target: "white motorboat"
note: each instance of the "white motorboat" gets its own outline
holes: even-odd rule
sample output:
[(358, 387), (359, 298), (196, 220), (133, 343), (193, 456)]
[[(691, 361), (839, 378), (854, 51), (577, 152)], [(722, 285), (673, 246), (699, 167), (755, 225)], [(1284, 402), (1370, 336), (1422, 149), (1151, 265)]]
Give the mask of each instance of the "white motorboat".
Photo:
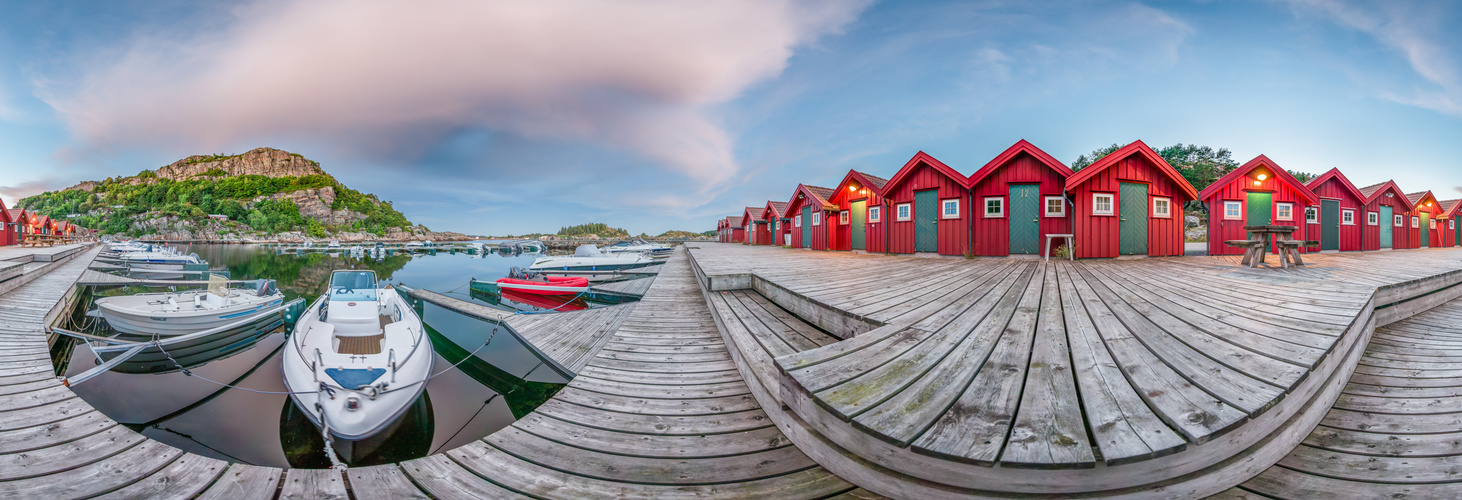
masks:
[(637, 237), (633, 240), (617, 242), (603, 249), (602, 252), (611, 255), (630, 253), (639, 253), (648, 255), (659, 258), (667, 258), (673, 253), (673, 248), (668, 246), (648, 242)]
[(404, 245), (405, 247), (410, 248), (418, 248), (423, 246), (422, 242), (416, 241), (410, 241)]
[(337, 240), (332, 240), (328, 243), (327, 248), (340, 248), (341, 246), (340, 242)]
[(116, 258), (134, 269), (170, 271), (183, 270), (187, 265), (206, 264), (206, 262), (199, 258), (196, 254), (182, 255), (169, 251), (152, 250), (154, 251), (132, 252), (120, 253)]
[(391, 287), (378, 288), (375, 272), (366, 270), (337, 270), (332, 273), (329, 289), (301, 317), (285, 347), (282, 365), (284, 380), (294, 401), (316, 425), (327, 429), (334, 437), (349, 441), (364, 439), (381, 431), (402, 415), (422, 393), (430, 376), (434, 359), (431, 344), (420, 319), (409, 304)]
[(207, 289), (178, 292), (152, 293), (99, 298), (96, 302), (100, 314), (114, 330), (125, 334), (142, 335), (177, 336), (210, 329), (242, 321), (267, 312), (283, 303), (284, 296), (271, 280), (259, 280), (253, 289), (229, 289), (226, 280), (213, 276)]
[(550, 256), (537, 258), (527, 270), (543, 274), (556, 274), (587, 277), (592, 281), (598, 281), (618, 276), (621, 271), (649, 266), (663, 263), (663, 261), (644, 254), (632, 253), (624, 253), (616, 255), (606, 255), (600, 252), (594, 244), (580, 245), (572, 256)]

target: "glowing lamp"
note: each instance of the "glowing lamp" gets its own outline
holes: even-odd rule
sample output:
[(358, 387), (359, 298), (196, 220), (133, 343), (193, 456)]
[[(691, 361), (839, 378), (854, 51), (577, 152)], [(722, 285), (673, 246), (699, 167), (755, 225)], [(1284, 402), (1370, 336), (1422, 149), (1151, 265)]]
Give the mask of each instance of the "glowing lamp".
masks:
[(1262, 173), (1260, 173), (1257, 177), (1258, 180), (1262, 181), (1266, 179), (1267, 177), (1267, 175)]
[(857, 187), (855, 186), (849, 186), (850, 192), (855, 192), (857, 191)]

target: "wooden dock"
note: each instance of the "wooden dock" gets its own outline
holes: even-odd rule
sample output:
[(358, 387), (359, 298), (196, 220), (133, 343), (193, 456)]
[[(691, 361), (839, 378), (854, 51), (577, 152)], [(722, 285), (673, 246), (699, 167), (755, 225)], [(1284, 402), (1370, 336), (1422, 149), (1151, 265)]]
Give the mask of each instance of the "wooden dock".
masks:
[[(595, 292), (608, 292), (623, 295), (643, 296), (647, 292), (654, 281), (654, 274), (649, 277), (641, 277), (619, 281), (610, 282), (591, 286), (591, 290)], [(662, 266), (654, 266), (657, 268)]]
[(11, 292), (0, 295), (0, 490), (5, 497), (398, 498), (960, 498), (971, 496), (1130, 496), (1260, 498), (1383, 496), (1457, 497), (1462, 491), (1455, 469), (1462, 426), (1454, 402), (1462, 376), (1462, 248), (1307, 256), (1308, 266), (1289, 270), (1240, 268), (1229, 256), (1049, 263), (1015, 259), (932, 259), (694, 242), (676, 251), (636, 304), (572, 313), (504, 318), (527, 339), (579, 374), (542, 407), (501, 431), (459, 449), (399, 464), (336, 470), (277, 470), (190, 455), (139, 435), (102, 416), (55, 379), (42, 325), (92, 261), (93, 253), (9, 257), (29, 269)]
[(425, 290), (414, 290), (409, 292), (412, 296), (482, 320), (507, 324), (518, 337), (547, 357), (558, 363), (572, 375), (578, 373), (607, 342), (635, 307), (635, 303), (623, 304), (600, 308), (549, 314), (515, 314), (477, 303)]

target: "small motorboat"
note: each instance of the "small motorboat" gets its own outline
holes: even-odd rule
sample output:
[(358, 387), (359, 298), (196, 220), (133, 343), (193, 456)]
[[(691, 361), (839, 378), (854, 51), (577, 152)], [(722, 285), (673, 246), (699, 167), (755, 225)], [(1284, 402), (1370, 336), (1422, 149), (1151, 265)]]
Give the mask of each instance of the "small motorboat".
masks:
[(640, 238), (636, 238), (632, 240), (617, 242), (603, 249), (602, 252), (606, 254), (613, 255), (632, 253), (636, 253), (648, 255), (657, 258), (668, 258), (673, 252), (673, 248), (668, 246), (648, 242)]
[(340, 242), (337, 240), (332, 240), (328, 243), (327, 248), (335, 249), (336, 248), (340, 248), (341, 246)]
[(253, 289), (230, 289), (227, 280), (215, 276), (210, 278), (209, 289), (178, 292), (150, 293), (100, 298), (96, 300), (100, 316), (117, 332), (134, 335), (178, 336), (215, 328), (242, 321), (267, 312), (283, 303), (284, 296), (278, 289), (273, 280), (258, 280)]
[(184, 270), (187, 265), (207, 264), (207, 262), (199, 258), (196, 254), (182, 255), (168, 251), (152, 251), (119, 253), (117, 259), (134, 269), (157, 270)]
[(410, 241), (404, 245), (405, 247), (410, 248), (416, 248), (423, 247), (422, 243), (418, 241)]
[(316, 426), (326, 429), (333, 437), (348, 441), (365, 439), (389, 427), (421, 396), (429, 380), (434, 360), (433, 349), (422, 322), (411, 306), (390, 286), (378, 287), (375, 272), (367, 270), (337, 270), (332, 273), (328, 289), (300, 318), (284, 348), (282, 366), (284, 381), (294, 401)]
[(538, 273), (524, 271), (520, 268), (515, 267), (510, 270), (509, 276), (496, 280), (497, 286), (505, 290), (510, 290), (521, 293), (543, 295), (569, 295), (587, 292), (589, 288), (589, 280), (585, 277), (548, 276)]

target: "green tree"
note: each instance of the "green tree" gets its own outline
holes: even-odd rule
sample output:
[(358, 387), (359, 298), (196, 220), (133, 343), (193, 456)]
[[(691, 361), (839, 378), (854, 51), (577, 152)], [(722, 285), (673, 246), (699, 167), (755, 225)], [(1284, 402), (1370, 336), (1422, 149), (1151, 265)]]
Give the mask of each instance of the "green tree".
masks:
[(1092, 164), (1104, 157), (1122, 147), (1115, 143), (1110, 146), (1099, 148), (1088, 154), (1079, 156), (1076, 160), (1071, 163), (1070, 168), (1074, 171), (1079, 171)]
[(267, 230), (269, 226), (269, 221), (267, 216), (259, 210), (253, 210), (248, 213), (247, 220), (248, 225), (258, 230)]
[(1318, 177), (1316, 174), (1305, 172), (1291, 170), (1287, 170), (1290, 174), (1296, 178), (1299, 182), (1303, 183), (1307, 183)]

